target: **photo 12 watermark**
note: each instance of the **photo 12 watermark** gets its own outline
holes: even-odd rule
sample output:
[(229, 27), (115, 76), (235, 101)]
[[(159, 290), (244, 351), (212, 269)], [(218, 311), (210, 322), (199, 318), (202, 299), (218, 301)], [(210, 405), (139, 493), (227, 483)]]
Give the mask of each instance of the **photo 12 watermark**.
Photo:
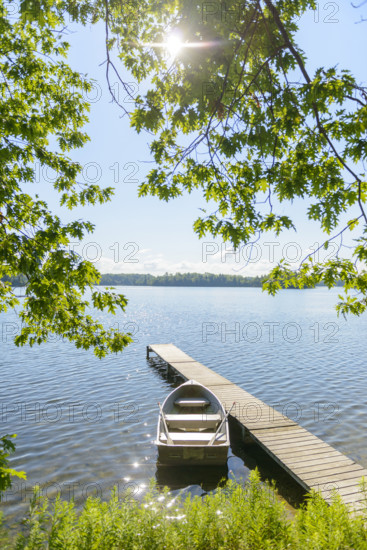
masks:
[[(244, 404), (235, 402), (230, 415), (245, 425), (255, 427), (262, 424), (271, 422), (274, 427), (282, 425), (286, 421), (291, 420), (298, 423), (302, 421), (310, 421), (314, 423), (339, 423), (341, 409), (339, 404), (335, 402), (318, 401), (306, 404), (295, 401), (277, 402), (273, 402), (268, 406), (264, 407), (258, 399), (254, 398), (249, 400)], [(223, 402), (223, 406), (227, 409), (231, 408), (232, 404)]]
[[(202, 23), (213, 24), (220, 22), (225, 23), (238, 23), (244, 20), (244, 14), (248, 9), (248, 4), (244, 2), (236, 5), (235, 8), (230, 2), (222, 0), (205, 0), (201, 5), (201, 19)], [(306, 14), (311, 13), (313, 18), (314, 23), (336, 24), (341, 22), (338, 16), (340, 9), (340, 3), (333, 1), (326, 1), (324, 2), (317, 2), (314, 9), (310, 9), (305, 12)], [(301, 19), (301, 16), (294, 16), (292, 21), (297, 22)]]
[[(103, 500), (109, 500), (113, 491), (119, 500), (124, 502), (135, 500), (147, 489), (147, 484), (138, 482), (131, 479), (129, 475), (122, 478), (107, 484), (99, 481), (80, 482), (75, 480), (71, 481), (51, 481), (30, 483), (26, 481), (12, 481), (12, 486), (2, 493), (2, 503), (9, 503), (19, 502), (24, 503), (30, 503), (36, 494), (39, 497), (46, 498), (53, 503), (59, 497), (65, 501), (85, 501), (91, 497)], [(134, 469), (134, 465), (123, 464), (124, 468), (130, 466)]]
[[(138, 252), (139, 254), (140, 248), (136, 242), (131, 242), (121, 243), (116, 241), (106, 248), (113, 253), (113, 263), (124, 263), (135, 264), (139, 263)], [(95, 241), (91, 241), (83, 244), (77, 241), (68, 243), (67, 251), (76, 253), (84, 260), (94, 263), (99, 262), (108, 250), (104, 250), (102, 245)]]
[[(141, 169), (138, 161), (134, 161), (120, 162), (116, 161), (108, 167), (104, 167), (99, 163), (95, 161), (90, 161), (81, 165), (80, 176), (78, 183), (91, 185), (112, 177), (115, 184), (121, 183), (138, 184), (142, 181), (138, 176)], [(39, 183), (43, 181), (49, 183), (55, 184), (60, 177), (64, 177), (64, 175), (47, 165), (36, 162), (34, 165), (34, 182)]]
[(341, 247), (335, 242), (331, 241), (326, 250), (318, 241), (305, 249), (297, 241), (292, 241), (282, 244), (278, 241), (268, 241), (261, 244), (257, 242), (247, 244), (236, 249), (225, 242), (220, 243), (214, 242), (203, 242), (201, 249), (201, 258), (203, 263), (209, 263), (212, 258), (223, 264), (229, 263), (246, 266), (250, 264), (255, 264), (261, 261), (264, 261), (270, 264), (275, 264), (278, 258), (283, 258), (287, 263), (294, 264), (298, 264), (302, 259), (311, 254), (315, 262), (325, 262), (335, 258)]
[(142, 422), (142, 418), (139, 412), (140, 406), (138, 402), (115, 402), (108, 405), (95, 402), (64, 402), (60, 403), (53, 401), (42, 402), (40, 401), (17, 401), (8, 403), (4, 402), (0, 402), (0, 423), (8, 424), (15, 421), (19, 421), (26, 424), (55, 424), (59, 423), (70, 424), (98, 424), (105, 420), (108, 420), (118, 424), (137, 424)]
[[(3, 343), (14, 343), (14, 338), (20, 334), (22, 329), (25, 325), (20, 322), (10, 321), (5, 321), (0, 324), (0, 341)], [(125, 334), (130, 333), (135, 343), (139, 343), (139, 339), (137, 337), (140, 329), (138, 323), (130, 321), (124, 322), (115, 322), (105, 326), (106, 329), (114, 329)], [(47, 340), (48, 343), (67, 342), (67, 340), (63, 338), (62, 334), (49, 333)]]
[(201, 339), (203, 343), (213, 342), (230, 343), (242, 343), (244, 342), (252, 344), (259, 343), (278, 344), (280, 341), (293, 344), (300, 342), (302, 338), (306, 338), (314, 343), (321, 343), (332, 344), (340, 342), (336, 336), (340, 329), (339, 325), (334, 322), (321, 323), (317, 321), (306, 327), (302, 326), (296, 322), (281, 323), (277, 321), (265, 321), (261, 323), (257, 322), (251, 321), (245, 323), (237, 321), (231, 323), (223, 322), (213, 322), (210, 321), (202, 323), (201, 330)]

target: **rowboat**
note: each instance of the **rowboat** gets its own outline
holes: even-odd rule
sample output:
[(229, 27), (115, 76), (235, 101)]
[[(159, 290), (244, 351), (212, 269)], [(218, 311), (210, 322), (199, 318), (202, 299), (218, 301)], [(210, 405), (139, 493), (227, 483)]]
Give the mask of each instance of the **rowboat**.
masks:
[(189, 380), (175, 389), (168, 395), (160, 408), (158, 423), (156, 444), (158, 449), (158, 465), (222, 465), (226, 463), (229, 444), (228, 413), (226, 414), (222, 404), (215, 394), (201, 384), (193, 380)]

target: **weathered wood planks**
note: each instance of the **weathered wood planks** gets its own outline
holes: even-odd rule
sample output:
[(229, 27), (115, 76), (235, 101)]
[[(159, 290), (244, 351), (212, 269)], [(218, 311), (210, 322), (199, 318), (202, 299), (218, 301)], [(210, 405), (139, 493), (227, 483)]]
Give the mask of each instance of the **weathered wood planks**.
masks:
[(228, 411), (235, 401), (235, 406), (231, 414), (246, 430), (254, 441), (259, 445), (307, 491), (315, 490), (320, 492), (326, 501), (330, 502), (336, 491), (354, 514), (367, 507), (360, 489), (360, 479), (367, 476), (366, 469), (284, 415), (209, 368), (196, 361), (172, 344), (147, 346), (147, 358), (152, 351), (168, 364), (170, 368), (185, 379), (193, 379), (203, 384), (216, 394)]

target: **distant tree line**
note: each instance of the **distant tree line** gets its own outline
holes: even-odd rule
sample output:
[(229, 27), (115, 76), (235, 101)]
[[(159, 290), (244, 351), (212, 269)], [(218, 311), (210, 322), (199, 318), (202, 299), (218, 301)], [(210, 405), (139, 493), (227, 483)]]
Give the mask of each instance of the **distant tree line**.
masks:
[(239, 275), (230, 275), (206, 273), (182, 273), (170, 274), (166, 273), (163, 275), (156, 276), (149, 274), (103, 274), (101, 280), (100, 284), (108, 286), (124, 285), (143, 286), (190, 286), (213, 287), (261, 287), (264, 276), (260, 277), (247, 277)]
[[(100, 283), (100, 286), (171, 286), (175, 287), (179, 286), (194, 287), (261, 287), (266, 276), (258, 276), (254, 277), (238, 275), (217, 274), (207, 273), (180, 273), (172, 274), (164, 273), (166, 274), (156, 276), (149, 274), (102, 274)], [(14, 287), (26, 286), (27, 282), (25, 276), (21, 275), (16, 277), (3, 277), (1, 281), (10, 281)], [(342, 286), (341, 281), (336, 286)], [(289, 288), (295, 288), (292, 284)]]

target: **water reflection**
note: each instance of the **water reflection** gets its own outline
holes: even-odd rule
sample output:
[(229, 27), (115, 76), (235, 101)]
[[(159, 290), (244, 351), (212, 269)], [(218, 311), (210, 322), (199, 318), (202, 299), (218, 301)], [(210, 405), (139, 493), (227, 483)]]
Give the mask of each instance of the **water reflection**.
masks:
[(165, 466), (157, 465), (156, 476), (157, 487), (161, 489), (167, 487), (172, 491), (190, 487), (199, 487), (203, 493), (210, 491), (225, 483), (228, 478), (228, 469), (227, 465), (223, 466), (182, 466), (178, 467), (174, 466)]
[[(153, 357), (146, 362), (146, 345), (171, 342), (194, 358), (287, 415), (292, 415), (298, 423), (363, 465), (367, 466), (367, 451), (364, 434), (367, 421), (367, 383), (366, 372), (367, 338), (361, 338), (367, 327), (367, 316), (344, 320), (336, 317), (333, 309), (338, 293), (320, 289), (300, 291), (285, 291), (273, 299), (254, 288), (151, 288), (128, 287), (116, 289), (130, 297), (127, 312), (114, 318), (102, 312), (100, 320), (109, 325), (115, 323), (135, 323), (139, 329), (136, 341), (122, 353), (99, 360), (90, 352), (76, 349), (66, 341), (51, 341), (39, 347), (16, 349), (10, 337), (6, 338), (6, 328), (19, 321), (13, 310), (0, 314), (5, 336), (0, 344), (0, 398), (2, 409), (0, 433), (17, 433), (17, 449), (10, 466), (27, 472), (27, 480), (17, 482), (0, 505), (8, 520), (22, 517), (28, 509), (33, 485), (40, 484), (51, 499), (59, 487), (63, 498), (69, 499), (69, 493), (81, 504), (94, 490), (106, 501), (113, 486), (117, 485), (122, 494), (127, 488), (141, 497), (156, 471), (157, 450), (154, 442), (158, 416), (158, 403), (182, 380), (173, 376), (166, 377), (166, 366)], [(239, 432), (238, 447), (232, 430), (230, 434), (232, 453), (228, 459), (228, 478), (242, 479), (257, 465), (263, 478), (275, 479), (283, 495), (292, 499), (294, 483), (266, 454), (244, 443)], [(192, 478), (188, 480), (188, 491), (202, 491), (200, 484), (211, 485), (199, 477), (197, 486)], [(206, 326), (217, 326), (217, 332), (204, 338)], [(258, 339), (247, 327), (258, 327)], [(170, 484), (166, 477), (162, 483)]]

